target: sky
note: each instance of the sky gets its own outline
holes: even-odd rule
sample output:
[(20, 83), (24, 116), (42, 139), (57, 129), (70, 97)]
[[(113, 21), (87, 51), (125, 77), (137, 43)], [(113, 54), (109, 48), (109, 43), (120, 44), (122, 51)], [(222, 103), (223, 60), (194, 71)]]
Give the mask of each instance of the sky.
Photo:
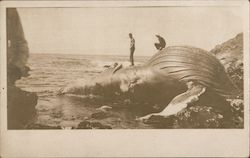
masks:
[(134, 7), (128, 8), (125, 7), (121, 8), (18, 8), (19, 13), (27, 41), (29, 45), (30, 53), (36, 53), (91, 54), (116, 55), (129, 55), (129, 48), (130, 40), (127, 33), (132, 33), (135, 40), (135, 55), (142, 56), (150, 56), (157, 52), (153, 44), (158, 41), (154, 34), (158, 34), (165, 38), (167, 46), (176, 45), (188, 45), (198, 47), (209, 51), (217, 45), (230, 39), (237, 35), (238, 33), (243, 32), (242, 16), (241, 8), (237, 7), (146, 7)]

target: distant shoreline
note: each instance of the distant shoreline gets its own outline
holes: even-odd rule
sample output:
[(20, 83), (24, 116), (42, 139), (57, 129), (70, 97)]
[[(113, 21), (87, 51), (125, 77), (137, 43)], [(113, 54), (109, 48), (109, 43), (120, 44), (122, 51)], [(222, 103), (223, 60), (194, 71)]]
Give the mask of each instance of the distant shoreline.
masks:
[[(112, 54), (114, 55), (110, 54), (81, 54), (73, 53), (75, 54), (65, 53), (29, 53), (29, 55), (65, 55), (80, 56), (114, 56), (125, 57), (129, 57), (129, 53), (128, 55), (122, 55)], [(153, 55), (155, 54), (149, 55), (143, 55), (145, 56), (141, 55), (136, 55), (135, 53), (134, 57), (151, 57)]]

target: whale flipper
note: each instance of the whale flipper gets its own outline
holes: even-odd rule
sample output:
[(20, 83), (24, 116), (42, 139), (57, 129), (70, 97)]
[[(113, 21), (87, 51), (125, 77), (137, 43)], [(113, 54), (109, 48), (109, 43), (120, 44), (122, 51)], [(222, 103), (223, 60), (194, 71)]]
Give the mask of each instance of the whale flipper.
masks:
[(199, 84), (196, 85), (192, 82), (188, 82), (187, 84), (188, 88), (189, 89), (185, 92), (178, 95), (174, 98), (172, 100), (164, 110), (158, 113), (154, 113), (147, 115), (143, 117), (141, 117), (137, 120), (144, 120), (148, 119), (152, 116), (154, 115), (166, 117), (177, 114), (179, 112), (188, 106), (188, 104), (195, 102), (199, 100), (199, 96), (203, 94), (206, 90), (207, 89), (203, 86)]

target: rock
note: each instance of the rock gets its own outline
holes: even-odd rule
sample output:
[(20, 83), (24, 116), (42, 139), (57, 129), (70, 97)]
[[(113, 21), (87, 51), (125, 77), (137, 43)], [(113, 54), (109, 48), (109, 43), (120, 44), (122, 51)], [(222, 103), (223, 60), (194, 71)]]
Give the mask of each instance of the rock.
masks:
[(216, 46), (215, 48), (210, 51), (210, 53), (214, 54), (221, 62), (224, 66), (228, 75), (229, 75), (234, 84), (238, 86), (242, 91), (243, 89), (243, 33), (239, 33), (237, 36), (221, 44)]
[(35, 107), (37, 103), (37, 95), (34, 93), (24, 91), (14, 86), (9, 86), (8, 89), (7, 101), (8, 105), (7, 111), (8, 117), (8, 128), (11, 129), (16, 129), (23, 128), (25, 125), (27, 123), (35, 117), (36, 111)]
[(64, 120), (60, 122), (60, 127), (63, 129), (73, 129), (77, 128), (78, 124), (76, 121), (70, 121)]
[(14, 85), (17, 79), (18, 80), (22, 77), (28, 77), (30, 69), (26, 64), (29, 56), (29, 51), (27, 42), (24, 37), (24, 34), (20, 19), (16, 9), (14, 8), (8, 8), (7, 11), (7, 89), (7, 105), (8, 129), (17, 129), (24, 128), (27, 123), (31, 120), (36, 113), (35, 107), (37, 103), (37, 95), (34, 93), (24, 91)]
[(231, 62), (237, 60), (243, 60), (243, 33), (239, 33), (233, 38), (223, 43), (216, 46), (211, 51), (210, 49), (210, 53), (215, 54), (221, 61), (225, 66), (228, 63), (226, 62)]
[(161, 116), (153, 116), (155, 115), (152, 116), (148, 119), (143, 121), (143, 123), (148, 124), (154, 127), (155, 128), (160, 129), (173, 128), (174, 124), (174, 118), (175, 118), (174, 116), (170, 116), (166, 118), (165, 118)]
[(231, 108), (232, 112), (229, 114), (219, 110), (212, 106), (199, 105), (195, 105), (185, 109), (174, 116), (170, 116), (166, 118), (164, 118), (160, 116), (153, 116), (148, 119), (148, 120), (144, 121), (144, 123), (149, 124), (155, 128), (243, 128), (244, 126), (243, 116), (241, 112), (236, 112), (232, 109)]
[(221, 124), (223, 117), (224, 116), (214, 110), (212, 107), (208, 106), (201, 106), (197, 105), (186, 109), (177, 115), (178, 120), (176, 125), (181, 127), (192, 128), (222, 128), (223, 126), (222, 122)]
[(79, 123), (77, 129), (92, 129), (91, 123), (88, 121), (83, 121)]
[(91, 118), (98, 119), (103, 119), (109, 116), (108, 115), (106, 112), (100, 111), (99, 112), (93, 113), (91, 116)]
[(61, 127), (59, 126), (52, 126), (40, 124), (35, 123), (33, 124), (29, 124), (24, 128), (27, 129), (61, 129)]
[(112, 129), (112, 127), (108, 125), (104, 125), (99, 122), (93, 122), (85, 120), (85, 121), (80, 122), (78, 125), (77, 129)]
[(22, 26), (17, 10), (14, 8), (8, 8), (7, 11), (7, 39), (8, 43), (7, 52), (7, 75), (8, 85), (14, 85), (15, 81), (21, 78), (22, 77), (28, 76), (28, 71), (31, 69), (26, 65), (28, 58), (29, 54), (29, 50), (27, 42), (24, 36), (24, 34)]
[(243, 93), (238, 96), (238, 99), (233, 99), (229, 100), (231, 106), (231, 110), (233, 114), (232, 118), (225, 121), (224, 124), (225, 126), (230, 127), (243, 128), (244, 126), (244, 105), (243, 96), (244, 80), (243, 75), (244, 71), (243, 56), (243, 33), (239, 33), (237, 36), (219, 45), (218, 45), (213, 49), (210, 52), (216, 55), (220, 60), (221, 61), (225, 68), (227, 73), (233, 82), (242, 92)]

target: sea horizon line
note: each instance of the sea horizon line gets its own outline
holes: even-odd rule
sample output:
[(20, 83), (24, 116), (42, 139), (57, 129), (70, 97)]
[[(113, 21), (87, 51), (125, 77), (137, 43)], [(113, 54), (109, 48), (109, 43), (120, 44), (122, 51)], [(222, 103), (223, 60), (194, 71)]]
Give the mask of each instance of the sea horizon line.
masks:
[[(37, 53), (29, 52), (30, 55), (67, 55), (80, 56), (78, 55), (87, 56), (118, 56), (125, 57), (129, 57), (130, 54), (125, 55), (123, 54), (89, 54), (73, 53)], [(155, 54), (149, 55), (140, 55), (142, 54), (138, 55), (134, 54), (134, 57), (149, 57), (153, 55)]]

